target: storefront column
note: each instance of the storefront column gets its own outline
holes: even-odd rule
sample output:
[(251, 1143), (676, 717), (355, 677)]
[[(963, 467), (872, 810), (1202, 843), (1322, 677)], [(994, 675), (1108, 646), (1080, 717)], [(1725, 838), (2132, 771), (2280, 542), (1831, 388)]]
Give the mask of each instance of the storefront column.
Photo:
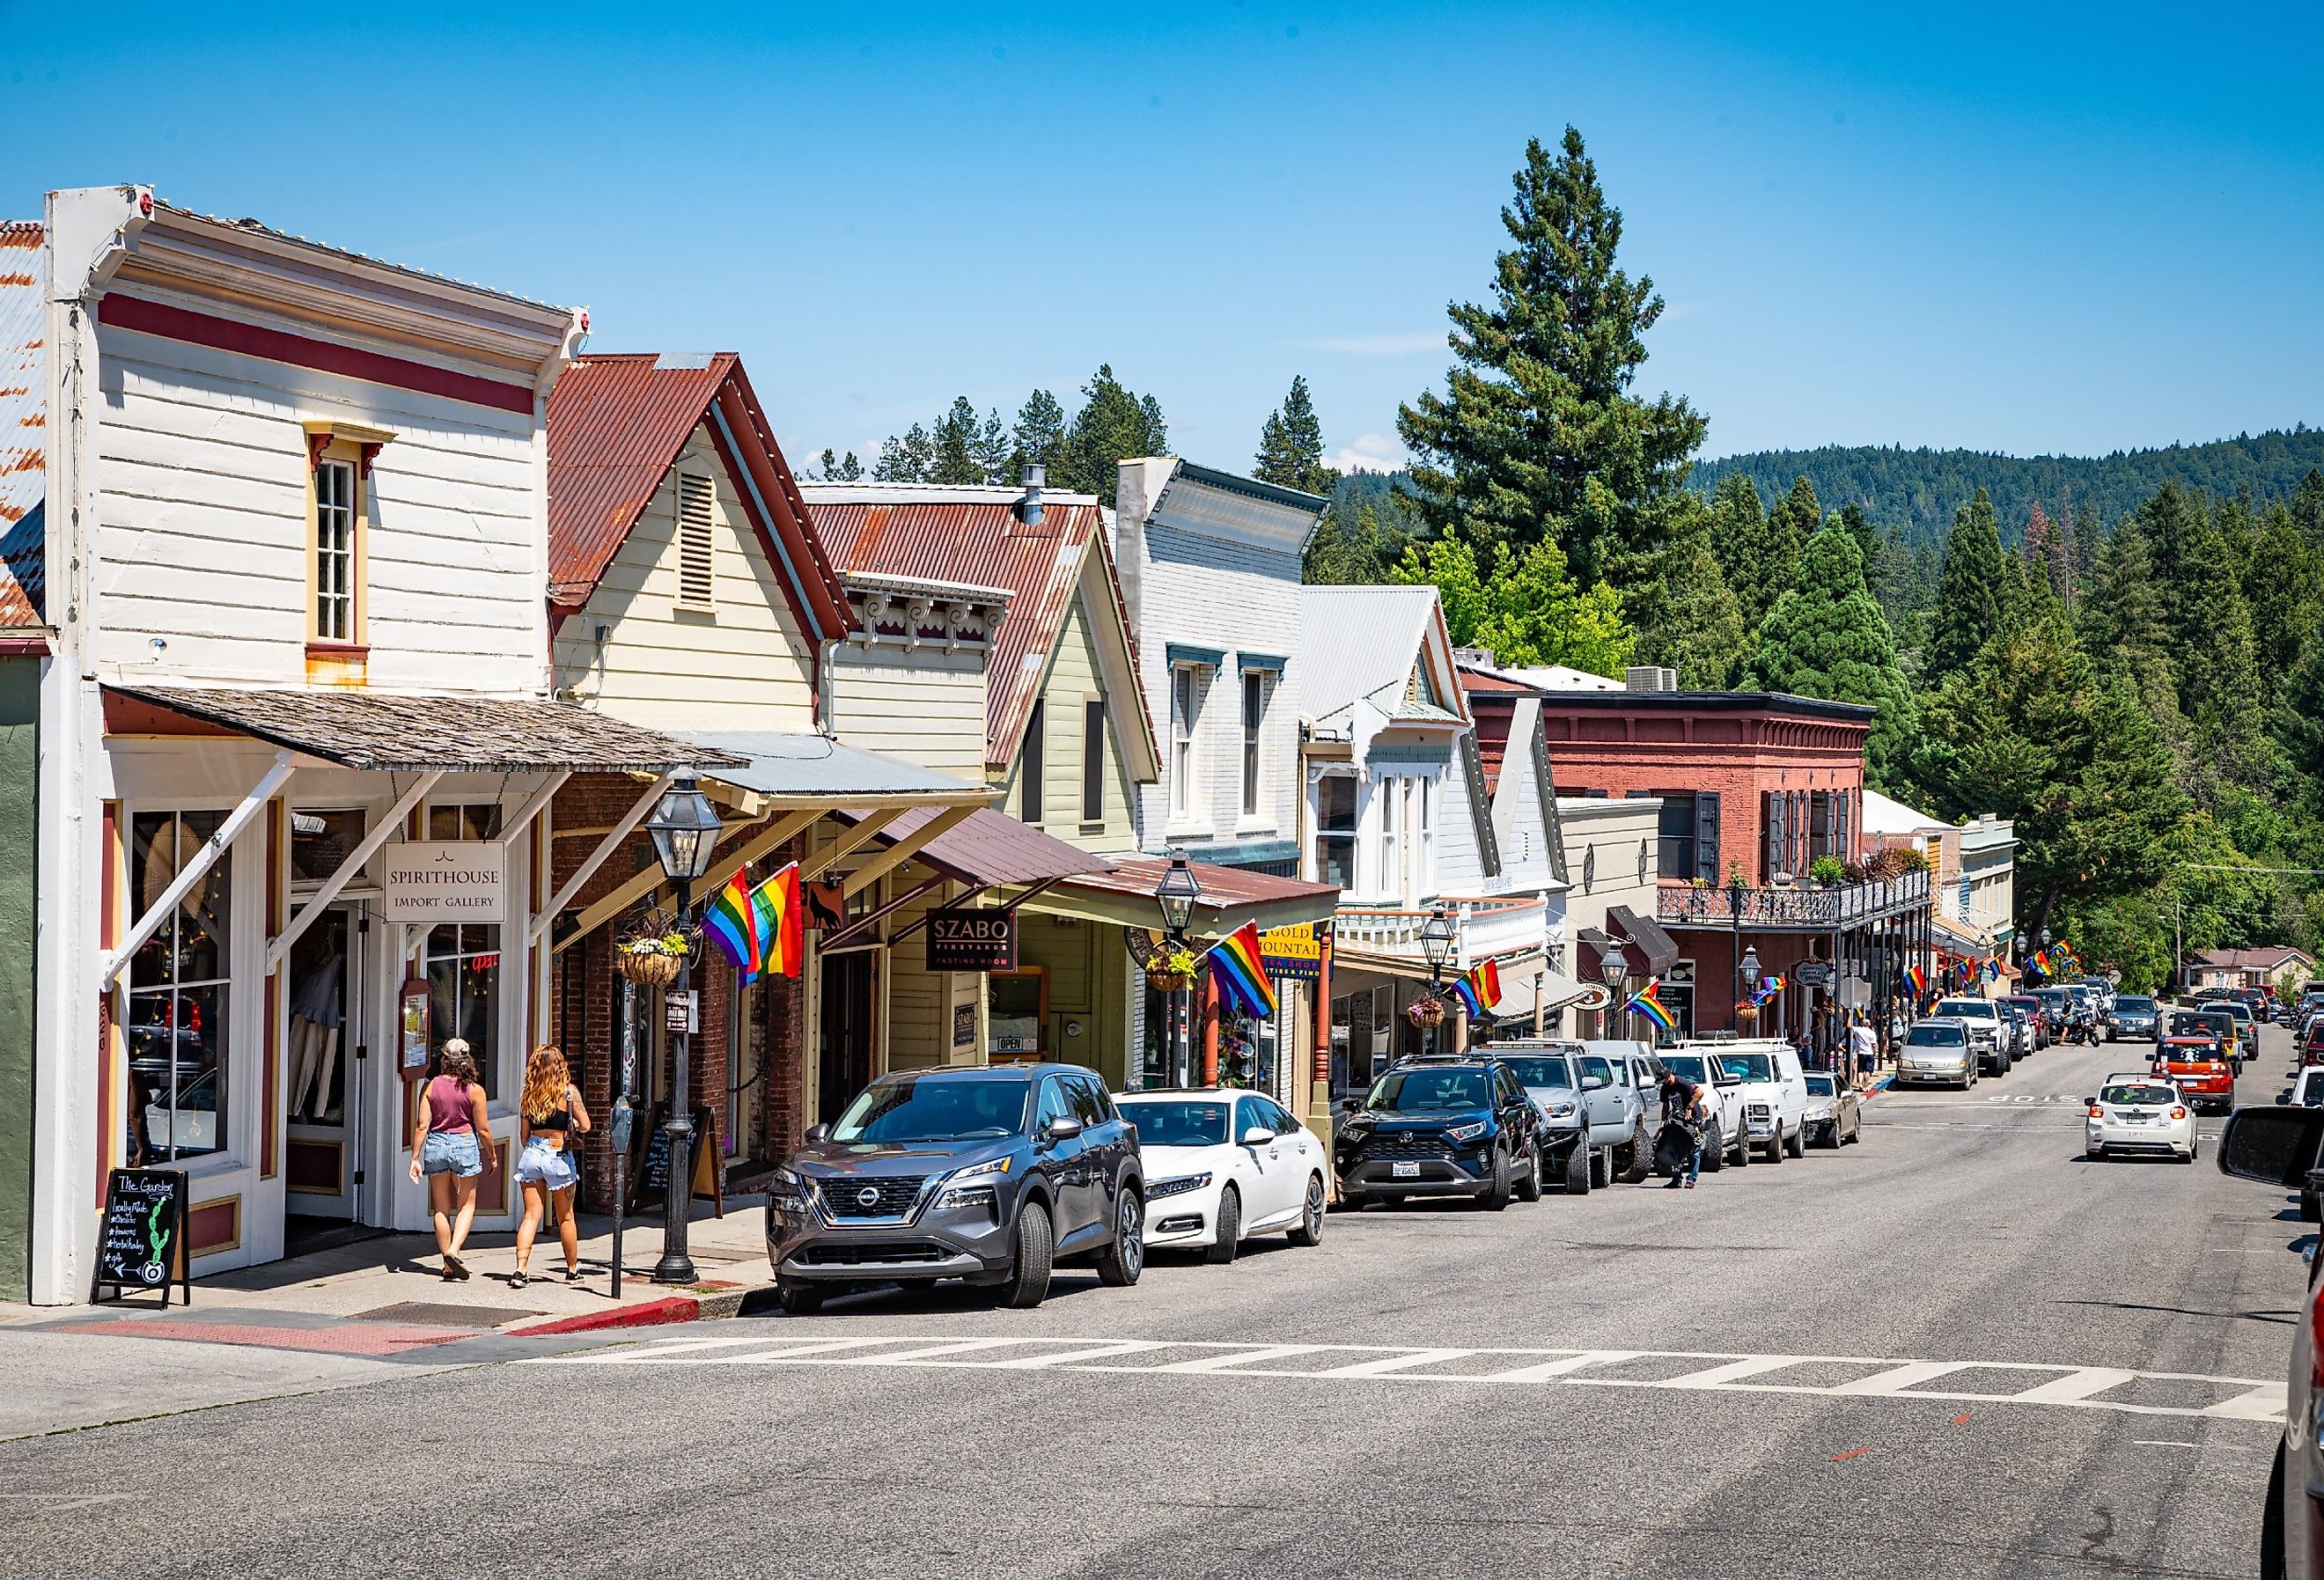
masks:
[(1200, 1051), (1203, 1086), (1211, 1086), (1217, 1085), (1219, 1073), (1220, 1003), (1214, 976), (1206, 968), (1202, 971), (1202, 984), (1199, 991)]

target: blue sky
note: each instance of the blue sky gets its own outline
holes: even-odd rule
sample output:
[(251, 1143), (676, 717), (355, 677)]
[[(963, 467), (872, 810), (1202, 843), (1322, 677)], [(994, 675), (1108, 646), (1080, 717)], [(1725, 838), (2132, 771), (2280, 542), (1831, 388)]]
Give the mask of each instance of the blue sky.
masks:
[(1035, 384), (1075, 395), (1099, 361), (1163, 403), (1180, 454), (1239, 467), (1295, 372), (1309, 377), (1332, 451), (1393, 457), (1396, 406), (1444, 376), (1444, 303), (1482, 293), (1524, 139), (1580, 126), (1626, 224), (1624, 258), (1668, 300), (1640, 385), (1683, 393), (1711, 418), (1708, 451), (1886, 441), (2088, 454), (2324, 419), (2324, 92), (2316, 75), (2324, 22), (2313, 5), (2225, 8), (1864, 7), (1319, 5), (1236, 0), (1162, 5), (475, 8), (179, 7), (90, 27), (70, 10), (2, 0), (0, 217), (33, 216), (46, 187), (148, 180), (169, 199), (592, 310), (596, 349), (740, 350), (795, 462), (825, 445), (862, 449), (963, 394), (1010, 414)]

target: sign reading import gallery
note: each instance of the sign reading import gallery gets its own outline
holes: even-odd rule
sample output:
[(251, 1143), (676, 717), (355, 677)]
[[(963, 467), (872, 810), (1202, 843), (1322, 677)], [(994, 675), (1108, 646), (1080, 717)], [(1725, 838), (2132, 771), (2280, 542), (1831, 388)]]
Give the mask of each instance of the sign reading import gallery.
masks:
[(431, 923), (452, 921), (495, 923), (506, 920), (505, 849), (499, 841), (417, 841), (383, 846), (386, 864), (383, 903), (386, 919), (392, 922)]

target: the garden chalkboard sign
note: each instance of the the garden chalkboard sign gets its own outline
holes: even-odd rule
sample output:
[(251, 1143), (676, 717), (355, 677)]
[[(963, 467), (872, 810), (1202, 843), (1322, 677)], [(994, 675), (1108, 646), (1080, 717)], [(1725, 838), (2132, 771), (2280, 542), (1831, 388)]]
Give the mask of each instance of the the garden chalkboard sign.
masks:
[(164, 1307), (170, 1304), (171, 1286), (178, 1285), (187, 1304), (190, 1305), (190, 1282), (185, 1241), (188, 1220), (187, 1174), (174, 1169), (122, 1169), (109, 1171), (98, 1245), (94, 1299), (116, 1299), (126, 1294), (160, 1290)]

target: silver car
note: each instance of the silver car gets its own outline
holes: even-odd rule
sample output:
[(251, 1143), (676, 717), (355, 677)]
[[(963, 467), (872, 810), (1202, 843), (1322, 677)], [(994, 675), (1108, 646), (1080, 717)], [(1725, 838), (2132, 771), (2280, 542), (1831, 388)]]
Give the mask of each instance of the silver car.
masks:
[(1899, 1050), (1895, 1085), (1954, 1085), (1966, 1092), (1978, 1080), (1979, 1049), (1967, 1022), (1958, 1018), (1934, 1017), (1916, 1022), (1908, 1030)]

